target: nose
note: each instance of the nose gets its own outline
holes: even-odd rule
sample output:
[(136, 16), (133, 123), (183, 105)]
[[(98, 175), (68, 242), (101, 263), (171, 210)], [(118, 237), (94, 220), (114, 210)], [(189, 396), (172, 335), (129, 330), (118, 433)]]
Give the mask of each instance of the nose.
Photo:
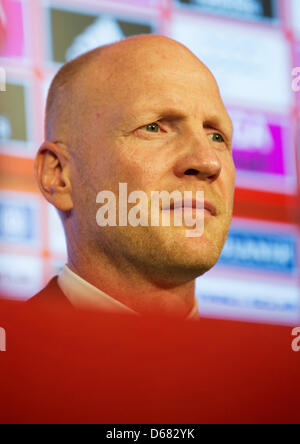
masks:
[(195, 176), (199, 179), (211, 182), (215, 181), (220, 175), (222, 167), (221, 161), (212, 143), (204, 129), (200, 134), (194, 134), (184, 138), (181, 142), (181, 147), (184, 142), (184, 148), (179, 155), (174, 166), (174, 172), (177, 177), (182, 178), (186, 176)]

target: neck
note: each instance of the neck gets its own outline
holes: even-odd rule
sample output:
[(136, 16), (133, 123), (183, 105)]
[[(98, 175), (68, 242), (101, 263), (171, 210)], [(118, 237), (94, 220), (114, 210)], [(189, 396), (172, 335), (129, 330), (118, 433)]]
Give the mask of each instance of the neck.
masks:
[(129, 264), (125, 266), (118, 263), (117, 266), (109, 262), (107, 258), (93, 257), (87, 254), (83, 257), (76, 255), (69, 254), (68, 265), (71, 270), (85, 280), (94, 286), (138, 313), (148, 315), (163, 315), (184, 318), (190, 313), (195, 304), (195, 281), (193, 280), (178, 284), (172, 283), (171, 279), (159, 283), (156, 278), (140, 273), (136, 268)]

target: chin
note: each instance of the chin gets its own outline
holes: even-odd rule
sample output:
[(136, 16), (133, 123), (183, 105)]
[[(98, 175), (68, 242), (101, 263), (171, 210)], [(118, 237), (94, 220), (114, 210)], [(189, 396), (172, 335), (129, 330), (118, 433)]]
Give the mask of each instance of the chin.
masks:
[(144, 235), (127, 237), (124, 249), (132, 262), (140, 267), (147, 274), (158, 279), (166, 280), (170, 283), (179, 283), (190, 281), (202, 275), (214, 267), (218, 260), (223, 247), (223, 235), (219, 232), (205, 232), (204, 235), (198, 238), (189, 238), (185, 236), (186, 229), (163, 230), (159, 229), (157, 230), (148, 230), (146, 238)]
[(222, 251), (223, 246), (223, 242), (219, 241), (215, 239), (211, 240), (204, 236), (201, 238), (189, 238), (184, 244), (184, 249), (180, 245), (181, 254), (180, 254), (183, 267), (189, 268), (195, 272), (200, 271), (199, 275), (205, 273), (215, 266), (218, 261)]
[(156, 276), (159, 282), (161, 277), (161, 282), (166, 283), (172, 286), (177, 286), (182, 285), (195, 280), (206, 273), (217, 263), (213, 260), (201, 261), (196, 261), (174, 262), (167, 264), (163, 267), (162, 272), (158, 272)]
[(175, 277), (176, 276), (180, 280), (190, 280), (195, 279), (209, 271), (209, 270), (215, 266), (220, 256), (221, 249), (217, 248), (208, 241), (200, 243), (195, 242), (193, 243), (190, 239), (192, 246), (174, 243), (168, 251), (160, 251), (160, 259), (164, 258), (163, 264), (161, 264), (163, 269)]
[(207, 257), (203, 257), (195, 256), (191, 255), (190, 257), (186, 257), (184, 262), (179, 263), (177, 264), (179, 268), (181, 268), (184, 272), (189, 273), (195, 278), (199, 276), (204, 274), (213, 268), (216, 264), (218, 260), (219, 256), (214, 256), (210, 255)]

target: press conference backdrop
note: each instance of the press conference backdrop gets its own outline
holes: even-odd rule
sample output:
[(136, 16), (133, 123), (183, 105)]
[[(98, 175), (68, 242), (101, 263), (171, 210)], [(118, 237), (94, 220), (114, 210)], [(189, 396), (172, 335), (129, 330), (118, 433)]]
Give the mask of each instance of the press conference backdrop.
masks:
[(299, 231), (300, 215), (298, 177), (299, 173), (298, 152), (300, 107), (300, 94), (292, 89), (292, 69), (300, 65), (300, 0), (292, 0), (43, 0), (0, 0), (0, 60), (2, 88), (5, 80), (6, 88), (0, 94), (0, 293), (7, 298), (27, 298), (42, 288), (66, 261), (66, 247), (63, 232), (56, 212), (41, 198), (33, 178), (33, 158), (43, 138), (43, 121), (45, 98), (51, 79), (63, 63), (94, 47), (116, 41), (128, 36), (147, 33), (159, 33), (172, 37), (186, 45), (209, 66), (215, 75), (234, 123), (234, 158), (237, 169), (237, 188), (233, 222), (225, 248), (216, 267), (197, 281), (196, 290), (200, 311), (203, 316), (297, 325), (300, 319), (299, 272)]

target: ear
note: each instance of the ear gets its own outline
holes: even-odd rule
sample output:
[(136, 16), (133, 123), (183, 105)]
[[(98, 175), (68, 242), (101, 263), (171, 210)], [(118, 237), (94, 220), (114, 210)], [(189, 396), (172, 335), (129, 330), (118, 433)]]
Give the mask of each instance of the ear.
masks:
[(73, 207), (73, 203), (71, 193), (72, 190), (70, 178), (70, 155), (65, 145), (61, 143), (44, 142), (40, 148), (36, 156), (34, 166), (35, 177), (41, 192), (49, 202), (55, 206), (58, 210), (65, 211), (70, 211)]

